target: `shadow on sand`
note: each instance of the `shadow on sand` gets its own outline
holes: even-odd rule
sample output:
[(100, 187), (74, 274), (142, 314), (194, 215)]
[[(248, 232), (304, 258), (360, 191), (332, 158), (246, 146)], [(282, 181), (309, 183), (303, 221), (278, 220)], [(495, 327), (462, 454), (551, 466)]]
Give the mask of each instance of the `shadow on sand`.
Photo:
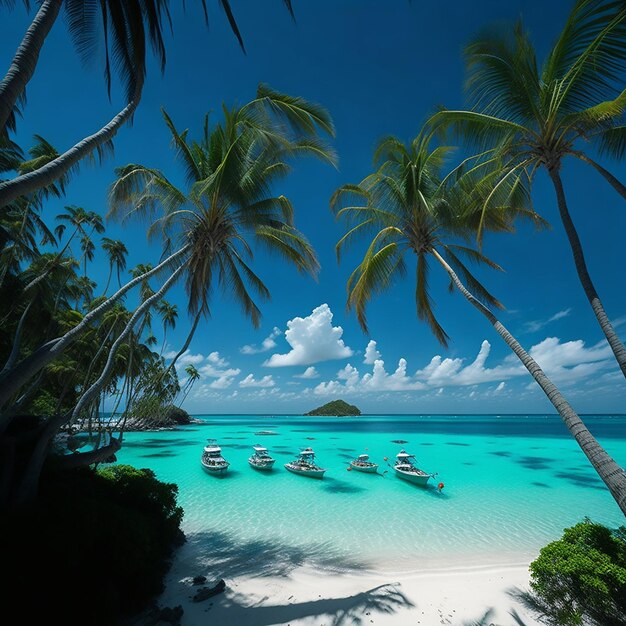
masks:
[(382, 585), (347, 597), (314, 600), (280, 605), (267, 605), (263, 603), (270, 598), (265, 597), (252, 604), (248, 603), (246, 597), (240, 594), (229, 594), (219, 600), (214, 608), (222, 609), (232, 624), (248, 623), (257, 626), (288, 623), (305, 618), (321, 618), (325, 616), (321, 623), (330, 626), (358, 626), (371, 623), (370, 614), (374, 613), (391, 614), (396, 612), (399, 608), (412, 607), (412, 603), (392, 584)]
[(210, 578), (218, 577), (229, 578), (240, 576), (277, 577), (288, 577), (294, 569), (306, 565), (336, 573), (361, 570), (368, 564), (356, 558), (349, 557), (338, 550), (330, 542), (314, 543), (301, 546), (295, 546), (268, 539), (257, 539), (243, 541), (227, 533), (219, 532), (203, 532), (191, 535), (181, 550), (180, 556), (191, 576), (202, 574)]
[(367, 563), (338, 550), (330, 543), (315, 543), (299, 546), (264, 539), (242, 541), (226, 533), (216, 532), (204, 532), (190, 535), (187, 542), (180, 550), (176, 569), (187, 576), (179, 578), (177, 595), (190, 597), (198, 588), (191, 585), (191, 577), (204, 574), (210, 580), (224, 578), (227, 583), (227, 592), (211, 599), (211, 603), (203, 605), (207, 612), (207, 623), (224, 624), (238, 624), (245, 623), (264, 626), (307, 618), (325, 617), (321, 622), (328, 626), (357, 626), (370, 623), (369, 613), (391, 614), (400, 609), (414, 606), (395, 584), (382, 585), (345, 597), (297, 602), (295, 598), (284, 604), (273, 604), (271, 597), (249, 596), (232, 590), (231, 580), (239, 577), (290, 578), (294, 570), (305, 565), (334, 575), (360, 571), (368, 567)]

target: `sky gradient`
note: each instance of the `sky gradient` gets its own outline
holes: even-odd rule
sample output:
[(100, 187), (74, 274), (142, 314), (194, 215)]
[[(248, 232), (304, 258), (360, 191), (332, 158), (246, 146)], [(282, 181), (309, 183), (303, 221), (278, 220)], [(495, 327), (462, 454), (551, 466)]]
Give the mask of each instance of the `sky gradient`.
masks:
[[(370, 413), (508, 413), (553, 411), (540, 390), (485, 319), (457, 293), (448, 294), (446, 277), (435, 267), (431, 279), (438, 317), (451, 338), (449, 350), (443, 349), (416, 316), (412, 275), (369, 305), (369, 336), (362, 333), (354, 316), (345, 310), (345, 282), (363, 249), (358, 246), (337, 265), (334, 247), (343, 230), (329, 211), (329, 197), (341, 184), (358, 182), (371, 171), (372, 151), (378, 139), (391, 133), (409, 141), (439, 104), (458, 109), (464, 104), (462, 49), (467, 40), (487, 25), (522, 18), (542, 57), (563, 24), (572, 2), (496, 1), (434, 3), (362, 0), (293, 1), (297, 19), (294, 25), (280, 0), (232, 2), (248, 51), (241, 52), (216, 1), (209, 1), (210, 29), (206, 28), (194, 3), (188, 1), (186, 13), (173, 10), (174, 34), (167, 37), (167, 67), (163, 77), (152, 62), (143, 97), (133, 125), (124, 127), (115, 140), (115, 153), (100, 165), (83, 163), (62, 202), (49, 202), (44, 212), (50, 223), (64, 205), (75, 204), (105, 214), (107, 193), (115, 167), (133, 162), (163, 169), (174, 181), (182, 183), (159, 108), (164, 107), (179, 127), (198, 133), (205, 112), (219, 116), (220, 105), (252, 100), (258, 83), (323, 104), (335, 119), (339, 165), (337, 169), (310, 160), (297, 163), (291, 176), (276, 189), (293, 200), (297, 225), (316, 247), (322, 267), (317, 283), (258, 251), (254, 265), (272, 292), (272, 300), (262, 305), (262, 327), (256, 331), (229, 298), (215, 292), (210, 320), (203, 321), (181, 366), (193, 362), (203, 375), (184, 405), (193, 413), (301, 413), (339, 396)], [(500, 319), (538, 361), (579, 412), (594, 413), (626, 411), (626, 386), (582, 291), (556, 210), (555, 196), (544, 173), (538, 176), (534, 189), (534, 206), (554, 227), (538, 233), (522, 225), (516, 234), (487, 237), (484, 252), (506, 269), (505, 273), (479, 270), (479, 277), (507, 307)], [(29, 147), (33, 133), (40, 133), (61, 151), (104, 124), (123, 105), (119, 83), (115, 83), (111, 102), (107, 99), (100, 56), (85, 67), (79, 62), (61, 19), (46, 41), (16, 138), (23, 147)], [(580, 163), (566, 162), (563, 177), (570, 208), (584, 245), (589, 269), (608, 312), (622, 336), (626, 336), (626, 300), (621, 253), (626, 225), (626, 205), (598, 175)], [(110, 224), (105, 235), (124, 240), (130, 251), (128, 265), (158, 261), (160, 248), (145, 241), (145, 226)], [(7, 67), (31, 17), (20, 4), (12, 11), (3, 8), (0, 29), (0, 58)], [(176, 288), (168, 297), (181, 311), (175, 331), (168, 331), (168, 351), (177, 351), (188, 331), (184, 290)], [(109, 266), (101, 255), (91, 271), (104, 283)], [(623, 164), (601, 161), (622, 180), (626, 179)], [(160, 341), (163, 332), (156, 323), (154, 331)]]

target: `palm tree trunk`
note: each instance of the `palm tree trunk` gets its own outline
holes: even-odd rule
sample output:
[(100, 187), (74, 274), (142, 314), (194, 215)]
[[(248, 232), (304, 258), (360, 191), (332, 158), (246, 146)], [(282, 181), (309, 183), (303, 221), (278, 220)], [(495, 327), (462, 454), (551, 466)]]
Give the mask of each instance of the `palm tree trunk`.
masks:
[(622, 373), (626, 378), (626, 348), (615, 331), (606, 313), (603, 305), (597, 293), (588, 271), (579, 237), (568, 210), (564, 191), (559, 173), (556, 169), (549, 169), (549, 174), (555, 188), (560, 215), (571, 247), (578, 276), (600, 326), (614, 354)]
[(537, 382), (561, 417), (566, 426), (600, 477), (606, 485), (622, 512), (626, 517), (626, 471), (603, 449), (571, 406), (533, 358), (529, 355), (519, 343), (497, 319), (494, 314), (469, 292), (449, 265), (436, 250), (432, 249), (432, 253), (446, 271), (455, 285), (468, 301), (474, 306), (488, 319), (495, 329)]
[[(167, 267), (187, 252), (190, 246), (187, 244), (151, 270), (131, 280), (103, 303), (88, 313), (77, 326), (61, 337), (50, 341), (42, 345), (28, 357), (6, 372), (0, 374), (0, 409), (4, 407), (10, 399), (28, 380), (49, 363), (56, 358), (70, 345), (89, 328), (92, 321), (99, 318), (108, 310), (127, 292), (139, 283)], [(0, 412), (0, 436), (11, 419), (6, 417), (4, 412)]]
[(109, 287), (112, 276), (113, 268), (113, 264), (110, 264), (110, 268), (105, 288), (102, 295), (106, 295), (107, 292)]
[(85, 138), (61, 155), (40, 168), (0, 184), (0, 209), (19, 197), (30, 194), (51, 184), (66, 173), (82, 159), (114, 137), (118, 131), (133, 115), (141, 99), (143, 83), (143, 79), (138, 79), (137, 86), (131, 100), (124, 109), (120, 112), (107, 124), (94, 134)]
[(168, 290), (174, 283), (185, 268), (185, 265), (180, 265), (165, 282), (161, 288), (153, 295), (147, 299), (137, 308), (122, 332), (116, 339), (111, 348), (104, 368), (100, 376), (81, 397), (77, 403), (72, 414), (73, 419), (77, 418), (82, 410), (103, 387), (107, 381), (114, 364), (114, 358), (119, 347), (131, 331), (133, 327), (140, 317), (152, 306), (165, 295)]
[(583, 161), (595, 168), (624, 199), (626, 199), (626, 187), (614, 176), (599, 164), (588, 157), (584, 154), (576, 151), (575, 155)]
[(164, 376), (168, 374), (175, 365), (177, 361), (188, 348), (197, 328), (197, 327), (202, 316), (202, 312), (198, 311), (195, 316), (193, 324), (187, 337), (184, 344), (171, 362), (165, 370), (162, 375)]
[(18, 100), (23, 94), (27, 84), (34, 74), (40, 52), (46, 38), (57, 18), (62, 4), (62, 0), (45, 0), (41, 5), (35, 17), (18, 48), (6, 75), (0, 83), (0, 134), (4, 130)]
[(17, 326), (14, 337), (12, 349), (8, 359), (0, 373), (11, 369), (15, 363), (19, 355), (24, 324), (29, 311), (33, 303), (33, 299), (24, 310)]

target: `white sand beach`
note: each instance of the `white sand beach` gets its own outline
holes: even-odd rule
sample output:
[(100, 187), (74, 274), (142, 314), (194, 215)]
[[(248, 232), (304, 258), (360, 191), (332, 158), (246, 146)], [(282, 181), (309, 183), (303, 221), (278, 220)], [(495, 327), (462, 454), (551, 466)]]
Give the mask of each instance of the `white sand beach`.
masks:
[[(161, 607), (183, 605), (182, 626), (199, 626), (204, 624), (250, 626), (288, 625), (293, 626), (368, 626), (433, 625), (445, 624), (460, 626), (478, 624), (504, 626), (535, 626), (539, 625), (508, 592), (513, 588), (527, 588), (529, 575), (527, 564), (516, 563), (457, 568), (435, 568), (413, 573), (390, 573), (368, 570), (330, 571), (302, 563), (293, 563), (294, 568), (279, 567), (276, 574), (254, 553), (247, 562), (235, 567), (232, 560), (224, 564), (227, 573), (222, 574), (227, 586), (225, 592), (201, 602), (192, 602), (192, 596), (201, 587), (193, 586), (191, 576), (201, 574), (211, 577), (214, 573), (201, 568), (207, 562), (202, 552), (203, 542), (191, 540), (180, 549), (167, 579), (166, 590), (158, 600)], [(511, 611), (519, 613), (517, 622)]]

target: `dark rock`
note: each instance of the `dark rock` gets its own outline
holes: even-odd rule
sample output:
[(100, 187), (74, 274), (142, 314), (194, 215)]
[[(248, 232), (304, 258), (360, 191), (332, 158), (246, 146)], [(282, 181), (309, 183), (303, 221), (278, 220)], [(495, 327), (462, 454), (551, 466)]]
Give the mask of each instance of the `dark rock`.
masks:
[(198, 585), (206, 583), (207, 579), (206, 576), (198, 575), (193, 578), (193, 583), (194, 585)]
[(226, 585), (224, 580), (220, 579), (213, 587), (204, 587), (199, 590), (192, 598), (193, 602), (201, 602), (220, 593), (224, 592)]
[(400, 444), (404, 444), (409, 442), (406, 440), (400, 439), (396, 439), (398, 440), (391, 440), (392, 443)]
[(155, 625), (156, 626), (160, 624), (168, 624), (172, 626), (180, 626), (181, 620), (184, 613), (184, 610), (180, 604), (174, 607), (167, 607), (160, 609), (156, 616)]
[(180, 408), (175, 406), (170, 406), (167, 410), (165, 414), (165, 421), (173, 422), (179, 425), (187, 425), (191, 423), (191, 418), (189, 414), (184, 410)]

